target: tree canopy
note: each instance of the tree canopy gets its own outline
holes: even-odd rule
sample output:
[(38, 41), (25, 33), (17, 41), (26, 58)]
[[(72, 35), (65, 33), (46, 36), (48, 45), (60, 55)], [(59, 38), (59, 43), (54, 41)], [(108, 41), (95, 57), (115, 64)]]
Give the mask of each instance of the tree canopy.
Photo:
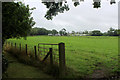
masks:
[(2, 5), (2, 38), (3, 44), (5, 40), (11, 38), (15, 38), (24, 37), (28, 35), (26, 34), (30, 31), (31, 27), (36, 23), (33, 21), (33, 17), (31, 17), (32, 12), (31, 14), (30, 10), (34, 10), (32, 9), (34, 8), (30, 9), (28, 5), (26, 6), (24, 6), (26, 5), (20, 2), (14, 3), (16, 2), (3, 2)]
[[(58, 13), (64, 13), (66, 11), (70, 10), (68, 3), (67, 5), (67, 0), (42, 0), (42, 2), (46, 7), (48, 9), (45, 15), (45, 18), (49, 20), (52, 20), (54, 18), (52, 17), (58, 15)], [(100, 8), (101, 6), (101, 0), (93, 0), (93, 8)], [(76, 8), (79, 4), (80, 6), (80, 2), (85, 0), (72, 0), (73, 3)], [(110, 3), (111, 5), (117, 2), (115, 0), (111, 0)]]
[(102, 35), (101, 31), (97, 30), (95, 30), (91, 32), (91, 36), (102, 36)]

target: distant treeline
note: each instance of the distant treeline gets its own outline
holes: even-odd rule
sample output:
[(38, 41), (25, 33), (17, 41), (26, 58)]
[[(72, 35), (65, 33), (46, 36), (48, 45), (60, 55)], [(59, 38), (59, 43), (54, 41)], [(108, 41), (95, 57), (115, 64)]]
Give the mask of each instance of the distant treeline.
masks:
[(102, 33), (101, 31), (97, 30), (95, 30), (89, 33), (89, 35), (94, 36), (119, 36), (120, 34), (120, 29), (115, 29), (111, 28), (106, 32)]
[(38, 28), (36, 27), (31, 29), (30, 34), (31, 36), (36, 35), (51, 35), (56, 36), (54, 35), (65, 36), (75, 35), (78, 34), (76, 35), (82, 34), (86, 34), (88, 36), (119, 36), (120, 34), (120, 29), (115, 29), (111, 28), (106, 32), (103, 33), (99, 30), (88, 31), (78, 32), (73, 31), (70, 33), (65, 31), (67, 30), (64, 28), (59, 31), (55, 30), (56, 29), (50, 30), (48, 30), (44, 28)]
[(62, 36), (65, 35), (63, 36), (67, 35), (66, 29), (65, 28), (61, 29), (58, 33), (58, 31), (54, 29), (52, 30), (48, 30), (44, 28), (40, 28), (34, 27), (36, 28), (32, 28), (30, 32), (30, 35), (48, 35), (49, 34), (54, 35), (58, 34)]

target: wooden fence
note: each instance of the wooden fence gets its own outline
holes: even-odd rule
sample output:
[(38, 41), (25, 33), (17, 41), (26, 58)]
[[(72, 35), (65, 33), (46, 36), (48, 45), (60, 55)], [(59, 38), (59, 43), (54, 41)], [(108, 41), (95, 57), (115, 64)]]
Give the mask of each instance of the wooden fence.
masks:
[[(43, 60), (44, 62), (46, 60), (49, 55), (50, 55), (50, 62), (52, 66), (53, 64), (53, 60), (55, 63), (54, 57), (53, 59), (53, 54), (54, 56), (58, 54), (53, 53), (53, 51), (58, 51), (59, 61), (58, 59), (59, 63), (58, 61), (59, 65), (59, 71), (60, 77), (64, 77), (65, 73), (65, 65), (66, 67), (65, 60), (65, 44), (64, 43), (54, 44), (53, 44), (39, 43), (38, 46), (38, 54), (41, 48), (42, 49), (44, 50), (44, 51), (41, 51), (45, 53), (45, 50), (46, 49), (48, 49), (48, 48), (44, 47), (48, 45), (49, 45), (49, 50), (49, 51)], [(58, 46), (58, 49), (54, 49), (53, 45), (54, 46)], [(40, 47), (40, 45), (43, 45), (43, 47)]]
[[(64, 77), (65, 75), (65, 71), (66, 67), (64, 66), (66, 66), (65, 59), (65, 44), (64, 43), (54, 44), (53, 44), (39, 43), (38, 46), (34, 46), (34, 56), (36, 60), (38, 59), (39, 55), (38, 55), (40, 51), (40, 49), (43, 49), (42, 53), (46, 53), (45, 52), (45, 49), (48, 49), (48, 52), (46, 52), (47, 53), (43, 59), (42, 62), (44, 62), (48, 57), (49, 55), (50, 59), (50, 64), (52, 67), (54, 62), (53, 55), (55, 56), (56, 55), (52, 52), (56, 49), (53, 48), (54, 45), (59, 47), (58, 48), (57, 51), (58, 49), (59, 63), (59, 74), (60, 78)], [(19, 48), (20, 51), (22, 51), (22, 45), (20, 42), (19, 44), (15, 43), (14, 44), (11, 42), (6, 42), (6, 45), (10, 45), (12, 47)], [(28, 55), (28, 45), (26, 44), (24, 45), (25, 49), (24, 48), (26, 55)], [(50, 45), (52, 47), (46, 48), (45, 47), (46, 45)], [(41, 46), (39, 45), (43, 45), (44, 47), (39, 47)]]

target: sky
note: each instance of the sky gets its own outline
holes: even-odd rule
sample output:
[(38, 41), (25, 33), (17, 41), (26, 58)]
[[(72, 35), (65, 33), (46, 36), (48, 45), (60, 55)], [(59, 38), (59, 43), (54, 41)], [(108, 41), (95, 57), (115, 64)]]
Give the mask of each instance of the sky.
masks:
[(35, 19), (33, 20), (37, 23), (33, 26), (35, 27), (39, 27), (42, 28), (42, 27), (50, 30), (55, 29), (58, 31), (62, 29), (63, 28), (64, 28), (68, 31), (67, 32), (75, 31), (78, 32), (87, 30), (90, 31), (95, 30), (99, 30), (103, 32), (106, 32), (111, 27), (117, 29), (118, 29), (118, 1), (120, 0), (116, 0), (117, 3), (112, 5), (110, 5), (110, 0), (101, 0), (101, 8), (95, 9), (97, 8), (93, 8), (93, 4), (92, 6), (93, 0), (84, 0), (84, 2), (81, 2), (79, 6), (75, 7), (74, 6), (72, 2), (72, 0), (68, 0), (68, 2), (70, 9), (69, 11), (65, 11), (64, 13), (59, 13), (55, 18), (54, 16), (53, 20), (48, 20), (44, 17), (46, 13), (47, 9), (45, 5), (40, 2), (42, 1), (38, 0), (25, 0), (23, 1), (26, 5), (28, 4), (30, 8), (35, 7), (37, 8), (31, 12), (33, 12), (32, 17)]

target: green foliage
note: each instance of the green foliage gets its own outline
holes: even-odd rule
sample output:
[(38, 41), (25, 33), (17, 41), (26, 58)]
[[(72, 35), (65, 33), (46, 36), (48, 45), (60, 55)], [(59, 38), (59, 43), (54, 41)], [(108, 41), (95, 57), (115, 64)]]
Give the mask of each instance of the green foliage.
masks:
[(102, 34), (99, 30), (95, 30), (93, 31), (92, 31), (90, 35), (93, 36), (102, 36)]
[(84, 34), (88, 34), (89, 32), (87, 30), (82, 33)]
[(52, 34), (53, 35), (58, 34), (58, 31), (54, 29), (52, 30), (48, 30), (44, 28), (40, 28), (34, 27), (36, 28), (32, 28), (30, 32), (30, 35), (45, 35)]
[(53, 29), (52, 32), (53, 35), (58, 34), (57, 30)]
[(2, 5), (2, 30), (3, 44), (5, 40), (11, 38), (15, 38), (26, 37), (28, 32), (29, 32), (31, 28), (35, 23), (33, 20), (33, 17), (30, 17), (32, 13), (28, 10), (30, 10), (28, 5), (26, 6), (24, 6), (26, 5), (20, 2), (14, 3), (16, 2), (3, 2)]
[(119, 32), (120, 30), (118, 29), (113, 29), (112, 27), (108, 30), (107, 35), (112, 36), (119, 36), (120, 35)]
[(60, 30), (59, 33), (61, 36), (67, 36), (67, 33), (65, 28), (64, 28)]
[[(54, 18), (52, 17), (58, 15), (58, 13), (64, 13), (65, 11), (69, 11), (70, 10), (69, 5), (68, 5), (66, 0), (56, 0), (59, 2), (55, 2), (55, 0), (51, 0), (54, 2), (50, 2), (49, 0), (42, 0), (42, 2), (46, 7), (48, 9), (45, 16), (46, 19), (51, 20)], [(100, 8), (101, 6), (101, 0), (93, 0), (93, 8)], [(81, 1), (77, 0), (72, 0), (72, 2), (73, 2), (75, 7), (76, 7), (81, 4), (80, 3), (80, 2), (85, 0), (79, 0)], [(110, 3), (111, 5), (117, 2), (114, 1), (116, 0), (111, 0)]]
[(49, 2), (45, 1), (47, 2), (42, 2), (45, 6), (46, 4), (46, 8), (48, 8), (48, 11), (46, 13), (45, 18), (49, 20), (52, 20), (54, 18), (52, 17), (58, 15), (58, 13), (62, 13), (66, 10), (67, 12), (69, 9), (68, 5), (62, 2), (54, 3), (56, 2)]

